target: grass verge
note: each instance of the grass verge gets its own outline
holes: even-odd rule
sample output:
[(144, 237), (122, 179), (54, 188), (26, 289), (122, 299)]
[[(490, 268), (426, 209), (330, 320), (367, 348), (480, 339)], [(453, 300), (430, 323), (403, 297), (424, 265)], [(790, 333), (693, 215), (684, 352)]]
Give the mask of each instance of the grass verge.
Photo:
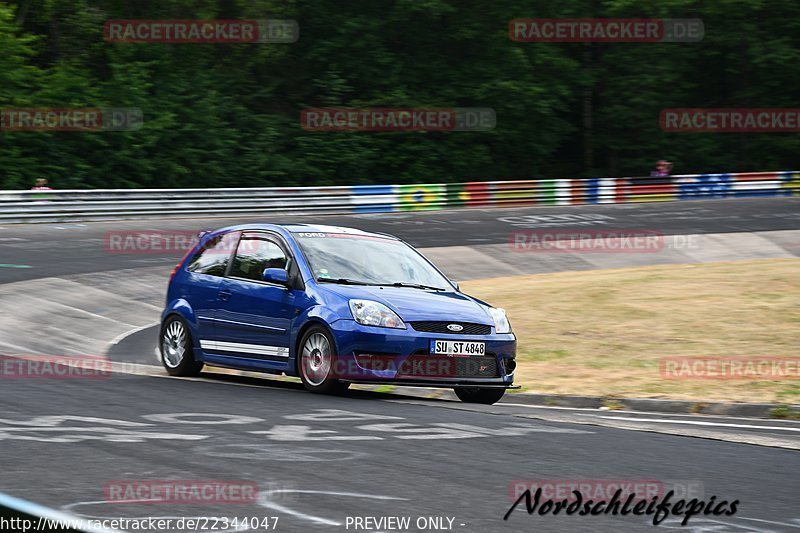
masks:
[(570, 272), (469, 281), (461, 284), (464, 291), (507, 310), (518, 340), (518, 368), (515, 382), (531, 392), (563, 394), (759, 402), (800, 403), (800, 379), (763, 381), (666, 379), (661, 376), (658, 362), (665, 357), (745, 357), (768, 356), (800, 360), (800, 259), (776, 259), (690, 265), (670, 265), (608, 270)]

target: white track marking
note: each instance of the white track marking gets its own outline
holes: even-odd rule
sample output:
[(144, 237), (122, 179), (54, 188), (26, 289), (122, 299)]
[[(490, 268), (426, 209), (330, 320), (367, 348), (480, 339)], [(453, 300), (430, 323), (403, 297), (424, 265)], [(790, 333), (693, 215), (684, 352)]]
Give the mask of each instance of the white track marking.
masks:
[[(772, 521), (762, 519), (743, 517), (739, 517), (740, 520), (746, 520), (766, 523), (771, 524), (791, 527), (800, 529), (800, 523), (792, 523)], [(797, 522), (799, 519), (793, 519)]]
[(69, 415), (52, 415), (50, 416), (41, 416), (33, 418), (29, 420), (20, 420), (0, 419), (0, 423), (5, 424), (24, 427), (37, 427), (41, 426), (54, 427), (60, 427), (63, 422), (81, 422), (99, 424), (106, 424), (112, 426), (141, 427), (152, 426), (152, 424), (115, 419)]
[(626, 421), (639, 422), (678, 424), (694, 425), (701, 426), (725, 427), (747, 429), (761, 429), (800, 432), (800, 427), (768, 426), (764, 426), (748, 424), (738, 424), (704, 421), (680, 420), (652, 419), (629, 417), (620, 417), (598, 416), (597, 418)]
[[(263, 507), (288, 514), (292, 516), (319, 524), (331, 526), (342, 526), (343, 524), (334, 520), (304, 513), (279, 504), (264, 497), (259, 499), (258, 504)], [(317, 494), (328, 495), (347, 498), (356, 498), (380, 500), (408, 501), (405, 498), (346, 492), (321, 491), (317, 490), (304, 490), (284, 489), (282, 493)]]
[[(139, 500), (124, 500), (120, 502), (113, 500), (101, 500), (77, 502), (62, 506), (61, 510), (68, 511), (76, 507), (99, 505), (107, 505), (117, 503), (142, 503), (159, 502), (162, 500), (148, 499), (143, 499)], [(160, 516), (154, 517), (150, 515), (146, 516), (134, 516), (125, 517), (129, 520), (177, 520), (189, 518), (194, 519), (213, 519), (218, 517), (210, 516), (203, 516), (187, 517), (182, 515), (168, 516)], [(113, 518), (108, 516), (80, 514), (72, 510), (77, 516), (90, 520), (103, 520)], [(250, 527), (246, 525), (235, 529), (218, 529), (217, 531), (223, 532), (228, 531), (249, 531)]]
[(68, 443), (79, 442), (86, 440), (97, 440), (111, 442), (144, 442), (148, 439), (187, 440), (202, 440), (209, 437), (205, 435), (181, 434), (151, 431), (153, 424), (145, 422), (137, 422), (114, 419), (69, 415), (55, 415), (51, 416), (40, 416), (25, 420), (0, 419), (0, 440), (19, 440)]
[[(209, 425), (244, 424), (249, 424), (263, 422), (264, 419), (249, 416), (209, 413), (168, 413), (166, 414), (159, 414), (143, 415), (142, 418), (152, 421), (170, 424)], [(189, 417), (217, 417), (217, 420), (185, 419)]]
[[(65, 524), (75, 523), (79, 518), (69, 515), (63, 512), (48, 508), (41, 505), (0, 493), (0, 505), (23, 512), (32, 516), (36, 516)], [(114, 530), (103, 528), (86, 527), (82, 529), (88, 533), (122, 533), (118, 530)]]
[[(91, 312), (81, 308), (66, 304), (62, 302), (56, 302), (55, 305), (68, 308), (78, 312), (80, 314), (91, 316), (91, 317), (128, 326), (132, 328), (136, 326), (135, 325), (102, 315)], [(29, 298), (42, 301), (51, 306), (55, 303), (48, 301), (44, 296), (30, 295), (25, 295)]]
[(110, 343), (111, 346), (116, 345), (123, 340), (132, 335), (146, 329), (160, 325), (160, 322), (154, 322), (133, 329), (123, 333), (114, 338)]
[(403, 417), (356, 412), (336, 409), (317, 409), (315, 413), (311, 413), (291, 415), (284, 415), (283, 418), (295, 420), (314, 421), (349, 421), (372, 420), (387, 420), (391, 419), (400, 420), (404, 419)]
[(277, 425), (269, 430), (249, 431), (248, 433), (259, 435), (266, 435), (270, 440), (289, 442), (312, 441), (352, 441), (375, 440), (383, 440), (383, 437), (367, 435), (336, 435), (337, 432), (333, 430), (313, 429), (309, 426), (295, 425)]
[(28, 431), (35, 433), (47, 430), (61, 431), (61, 435), (44, 436), (17, 434), (0, 428), (0, 440), (14, 440), (59, 443), (74, 443), (91, 440), (109, 442), (140, 443), (147, 442), (148, 439), (169, 440), (186, 440), (195, 441), (209, 438), (209, 436), (203, 435), (161, 433), (142, 431), (120, 430), (109, 430), (105, 428), (77, 428), (86, 432), (100, 432), (96, 434), (85, 434), (64, 433), (64, 430), (73, 428), (24, 428)]
[[(21, 353), (26, 354), (30, 354), (31, 350), (27, 348), (14, 344), (3, 341), (0, 341), (0, 346), (12, 349)], [(15, 355), (7, 354), (3, 354), (4, 357), (15, 357)], [(90, 355), (85, 353), (80, 354), (83, 355)]]
[(779, 533), (772, 529), (763, 529), (748, 525), (715, 519), (693, 517), (694, 519), (689, 521), (686, 526), (681, 525), (681, 519), (676, 517), (664, 520), (658, 527), (665, 529), (676, 529), (684, 532), (693, 533), (722, 533), (746, 531), (750, 531), (756, 533)]

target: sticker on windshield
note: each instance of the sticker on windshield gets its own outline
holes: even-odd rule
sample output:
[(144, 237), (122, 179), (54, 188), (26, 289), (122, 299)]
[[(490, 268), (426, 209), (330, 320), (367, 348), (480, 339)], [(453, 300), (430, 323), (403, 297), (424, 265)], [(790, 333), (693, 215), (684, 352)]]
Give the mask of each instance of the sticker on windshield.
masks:
[(344, 233), (340, 232), (333, 233), (313, 232), (301, 232), (296, 234), (302, 238), (322, 238), (345, 239), (365, 240), (382, 241), (391, 241), (395, 239), (378, 235)]

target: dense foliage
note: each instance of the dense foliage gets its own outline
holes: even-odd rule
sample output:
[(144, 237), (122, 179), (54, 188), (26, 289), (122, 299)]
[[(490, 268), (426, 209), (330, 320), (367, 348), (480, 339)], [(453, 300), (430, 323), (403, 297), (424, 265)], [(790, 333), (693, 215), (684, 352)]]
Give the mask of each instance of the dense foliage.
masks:
[[(674, 160), (676, 172), (775, 170), (795, 168), (800, 142), (798, 134), (730, 133), (725, 134), (665, 133), (659, 127), (660, 110), (677, 107), (797, 107), (800, 82), (800, 2), (759, 0), (563, 0), (556, 2), (540, 0), (95, 0), (0, 0), (0, 107), (141, 107), (146, 121), (143, 129), (127, 132), (0, 132), (0, 189), (29, 188), (36, 177), (47, 177), (55, 188), (112, 187), (200, 187), (432, 182), (647, 174), (658, 157)], [(508, 21), (520, 17), (647, 17), (702, 18), (706, 36), (700, 43), (517, 43), (508, 39)], [(320, 106), (494, 107), (498, 126), (490, 132), (428, 132), (424, 133), (306, 132), (299, 126), (301, 109)], [(106, 19), (265, 19), (296, 19), (301, 38), (294, 44), (119, 44), (104, 41), (103, 24)]]

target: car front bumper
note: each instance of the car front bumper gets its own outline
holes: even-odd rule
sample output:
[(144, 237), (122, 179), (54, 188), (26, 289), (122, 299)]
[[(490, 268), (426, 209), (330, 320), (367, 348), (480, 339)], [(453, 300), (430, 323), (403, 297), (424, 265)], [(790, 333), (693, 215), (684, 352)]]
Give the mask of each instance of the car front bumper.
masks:
[[(413, 329), (394, 329), (360, 325), (353, 320), (339, 320), (330, 324), (337, 348), (333, 371), (339, 380), (360, 383), (392, 383), (397, 385), (451, 387), (478, 386), (510, 388), (513, 384), (514, 370), (516, 366), (516, 339), (513, 334), (467, 335), (420, 332)], [(430, 340), (473, 341), (486, 343), (484, 356), (447, 356), (430, 354)]]

